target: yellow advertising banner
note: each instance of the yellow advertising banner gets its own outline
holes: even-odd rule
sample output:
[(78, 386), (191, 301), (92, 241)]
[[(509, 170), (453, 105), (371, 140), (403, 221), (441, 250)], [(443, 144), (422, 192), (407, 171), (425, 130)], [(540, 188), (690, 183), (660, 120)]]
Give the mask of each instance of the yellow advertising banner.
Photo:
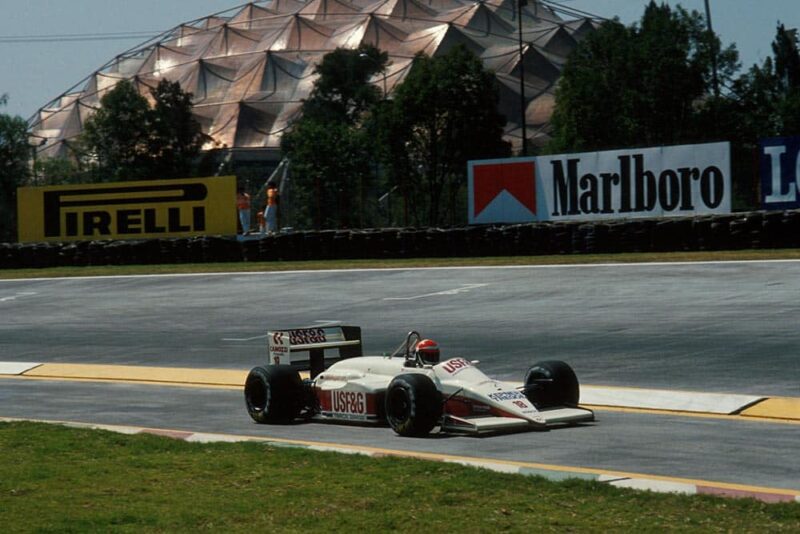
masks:
[(236, 196), (236, 178), (232, 176), (220, 177), (145, 181), (60, 186), (24, 187), (17, 190), (19, 242), (50, 242), (83, 240), (182, 237), (201, 235), (235, 235), (237, 231)]

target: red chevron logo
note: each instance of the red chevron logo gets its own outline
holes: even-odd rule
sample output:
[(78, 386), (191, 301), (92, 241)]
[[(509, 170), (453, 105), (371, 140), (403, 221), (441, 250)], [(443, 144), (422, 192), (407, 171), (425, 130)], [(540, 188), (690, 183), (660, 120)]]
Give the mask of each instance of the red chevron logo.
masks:
[(497, 163), (473, 166), (474, 217), (476, 217), (504, 190), (508, 191), (511, 195), (534, 214), (536, 213), (535, 170), (535, 161), (527, 161), (511, 163)]

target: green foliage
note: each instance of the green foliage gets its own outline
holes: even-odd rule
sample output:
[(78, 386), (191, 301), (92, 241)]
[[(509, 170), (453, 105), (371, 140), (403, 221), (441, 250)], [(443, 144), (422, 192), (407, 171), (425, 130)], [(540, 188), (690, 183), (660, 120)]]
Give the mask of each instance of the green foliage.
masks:
[(50, 157), (46, 158), (41, 158), (37, 160), (35, 169), (36, 185), (60, 185), (77, 184), (91, 182), (91, 174), (83, 171), (74, 159), (61, 157)]
[(598, 482), (574, 479), (557, 482), (538, 477), (499, 473), (459, 465), (396, 457), (376, 458), (271, 446), (257, 443), (191, 443), (150, 435), (129, 435), (29, 423), (0, 423), (0, 522), (6, 532), (301, 532), (319, 530), (336, 532), (433, 531), (470, 532), (651, 532), (674, 531), (723, 532), (797, 532), (800, 527), (800, 503), (768, 504), (752, 500), (664, 494), (618, 488)]
[(376, 74), (385, 73), (387, 54), (371, 46), (363, 46), (356, 50), (339, 49), (325, 57), (316, 70), (320, 76), (309, 99), (304, 104), (302, 117), (283, 138), (282, 149), (292, 163), (292, 195), (293, 225), (323, 227), (363, 226), (376, 220), (377, 196), (392, 188), (410, 207), (411, 223), (436, 225), (464, 223), (467, 160), (509, 155), (511, 146), (502, 140), (505, 118), (497, 113), (498, 92), (493, 75), (483, 69), (481, 61), (463, 47), (456, 47), (442, 57), (432, 58), (421, 55), (416, 57), (410, 73), (391, 99), (385, 99), (382, 89), (368, 83)]
[(800, 135), (800, 40), (797, 29), (787, 30), (783, 24), (779, 24), (776, 31), (776, 36), (772, 45), (773, 53), (775, 60), (773, 78), (777, 100), (775, 112), (776, 119), (782, 135)]
[(411, 71), (398, 89), (380, 121), (382, 155), (394, 184), (400, 186), (413, 208), (411, 214), (417, 224), (460, 224), (465, 222), (463, 201), (466, 183), (466, 168), (468, 160), (508, 156), (511, 146), (502, 139), (505, 118), (497, 112), (498, 91), (493, 74), (484, 69), (481, 61), (463, 46), (457, 46), (444, 55), (435, 58), (419, 55), (415, 58)]
[(315, 69), (319, 77), (309, 98), (304, 104), (303, 113), (305, 118), (321, 121), (343, 121), (350, 125), (357, 125), (363, 120), (365, 115), (383, 96), (380, 90), (369, 83), (369, 79), (378, 72), (384, 72), (389, 56), (371, 45), (363, 44), (354, 50), (340, 48), (324, 56)]
[(796, 30), (788, 30), (780, 23), (776, 30), (776, 36), (772, 44), (773, 57), (767, 57), (761, 65), (754, 65), (744, 74), (732, 82), (730, 96), (719, 102), (718, 126), (728, 132), (728, 138), (738, 145), (753, 147), (758, 139), (762, 137), (800, 135), (800, 57), (798, 37)]
[(738, 67), (738, 55), (733, 45), (721, 52), (718, 38), (705, 30), (703, 20), (698, 13), (650, 1), (639, 25), (626, 27), (616, 21), (606, 23), (576, 46), (564, 70), (557, 91), (557, 101), (553, 121), (553, 140), (547, 150), (555, 152), (606, 149), (627, 146), (653, 146), (715, 139), (722, 134), (715, 125), (716, 113), (708, 113), (708, 103), (713, 102), (711, 81), (715, 62), (721, 84), (728, 83)]
[(206, 137), (202, 132), (200, 125), (192, 116), (192, 95), (182, 90), (179, 83), (162, 80), (152, 93), (156, 103), (150, 113), (150, 127), (149, 152), (152, 163), (152, 175), (162, 178), (178, 178), (191, 176), (192, 168)]
[[(0, 241), (15, 241), (17, 237), (16, 233), (17, 221), (16, 189), (26, 183), (30, 173), (28, 163), (31, 155), (32, 147), (28, 144), (27, 124), (23, 118), (0, 113)], [(5, 105), (8, 98), (4, 93), (0, 98), (0, 105)]]
[(355, 226), (359, 224), (361, 190), (368, 185), (372, 178), (370, 142), (363, 131), (344, 122), (326, 121), (314, 119), (302, 119), (296, 123), (292, 131), (283, 137), (282, 146), (292, 163), (292, 224), (300, 227), (331, 228), (345, 228)]
[(192, 175), (192, 166), (205, 139), (198, 124), (191, 114), (192, 95), (181, 90), (179, 83), (163, 80), (150, 92), (156, 104), (151, 108), (147, 99), (141, 95), (130, 81), (122, 80), (110, 91), (103, 96), (100, 109), (86, 122), (81, 142), (84, 152), (82, 160), (94, 166), (100, 181), (111, 181), (186, 177)]
[(374, 138), (368, 134), (369, 112), (381, 98), (380, 91), (369, 83), (371, 77), (385, 68), (387, 55), (370, 45), (363, 45), (354, 50), (338, 49), (325, 56), (316, 69), (319, 77), (308, 100), (304, 102), (302, 116), (282, 138), (281, 149), (291, 162), (292, 176), (291, 203), (291, 224), (296, 227), (341, 228), (364, 225), (369, 222), (365, 196), (374, 182)]
[(100, 169), (106, 176), (102, 181), (112, 181), (139, 179), (146, 177), (149, 170), (149, 121), (150, 109), (146, 98), (139, 94), (134, 85), (127, 80), (123, 80), (101, 98), (101, 108), (86, 122), (83, 134), (83, 142)]
[[(772, 48), (774, 56), (737, 77), (738, 55), (733, 45), (722, 50), (718, 37), (707, 31), (702, 17), (697, 13), (650, 1), (638, 26), (625, 27), (617, 21), (608, 22), (578, 45), (565, 67), (557, 92), (557, 102), (552, 124), (555, 131), (548, 152), (594, 150), (623, 147), (702, 142), (712, 140), (731, 140), (736, 148), (749, 149), (762, 137), (800, 134), (800, 43), (797, 32), (778, 25)], [(747, 183), (753, 182), (752, 170), (733, 169)], [(721, 92), (714, 94), (712, 69), (716, 64)]]

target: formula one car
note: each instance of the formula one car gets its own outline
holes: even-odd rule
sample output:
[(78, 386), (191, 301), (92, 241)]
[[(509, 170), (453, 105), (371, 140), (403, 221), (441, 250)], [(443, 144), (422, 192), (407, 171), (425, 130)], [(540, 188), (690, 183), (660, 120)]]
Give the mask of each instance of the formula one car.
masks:
[[(457, 357), (440, 362), (438, 348), (431, 340), (423, 340), (417, 331), (409, 332), (401, 345), (389, 356), (362, 356), (361, 328), (350, 326), (290, 329), (268, 332), (269, 365), (252, 368), (246, 380), (244, 391), (248, 414), (258, 423), (286, 424), (301, 419), (342, 423), (387, 424), (400, 436), (425, 436), (438, 426), (442, 432), (480, 434), (527, 430), (545, 430), (553, 426), (594, 421), (594, 412), (578, 406), (579, 386), (575, 373), (566, 363), (559, 361), (542, 361), (529, 368), (520, 387), (489, 378), (475, 366), (479, 362)], [(301, 379), (300, 371), (310, 371), (308, 379)], [(338, 355), (325, 354), (328, 349), (338, 349)]]

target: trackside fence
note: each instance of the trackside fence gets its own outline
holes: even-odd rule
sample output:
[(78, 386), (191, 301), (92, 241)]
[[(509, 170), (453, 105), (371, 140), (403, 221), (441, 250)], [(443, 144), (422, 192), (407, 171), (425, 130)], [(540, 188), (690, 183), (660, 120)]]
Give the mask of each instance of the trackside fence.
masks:
[(448, 228), (398, 228), (310, 231), (295, 232), (242, 241), (232, 237), (207, 236), (190, 238), (134, 240), (85, 241), (58, 243), (0, 243), (0, 268), (38, 268), (62, 266), (119, 265), (179, 263), (300, 261), (305, 260), (506, 256), (639, 252), (701, 251), (755, 249), (800, 248), (800, 210), (792, 210), (705, 216), (584, 222), (544, 222), (509, 225), (489, 225)]

